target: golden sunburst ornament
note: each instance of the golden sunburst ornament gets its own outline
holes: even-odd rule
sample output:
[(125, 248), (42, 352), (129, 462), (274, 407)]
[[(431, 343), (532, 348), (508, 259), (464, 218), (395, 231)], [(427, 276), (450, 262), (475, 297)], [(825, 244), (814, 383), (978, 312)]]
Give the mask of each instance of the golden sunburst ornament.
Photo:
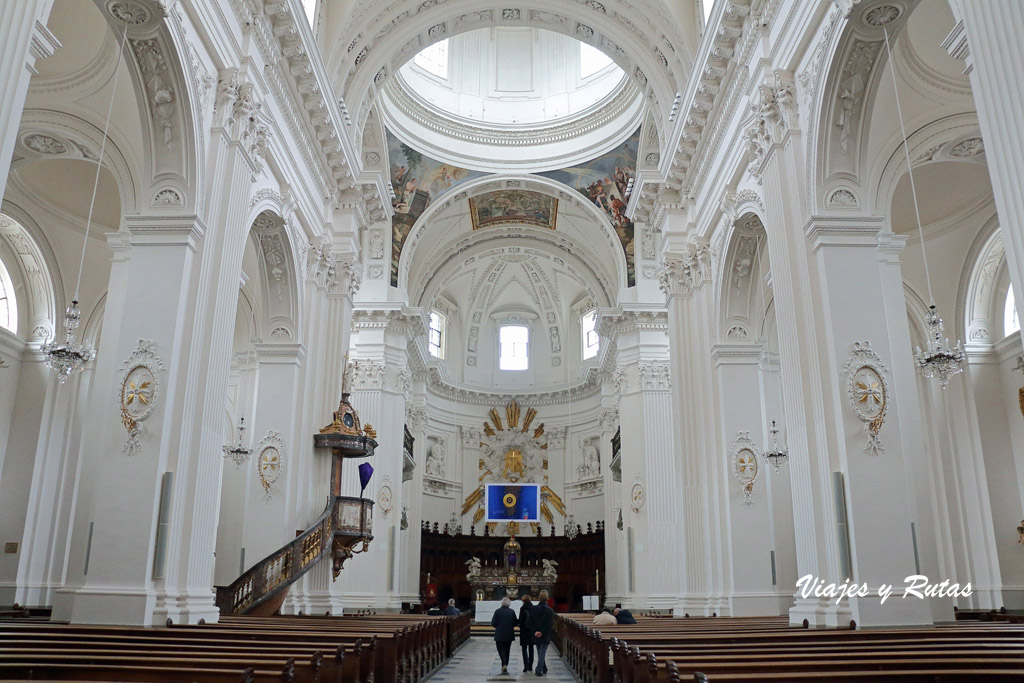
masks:
[[(549, 524), (554, 525), (554, 513), (565, 516), (565, 503), (548, 485), (548, 442), (544, 423), (536, 424), (538, 413), (534, 408), (523, 408), (514, 400), (502, 407), (493, 407), (488, 410), (488, 420), (483, 423), (484, 440), (480, 441), (482, 455), (479, 459), (478, 488), (473, 490), (463, 502), (462, 514), (468, 514), (474, 507), (473, 524), (484, 518), (484, 483), (542, 483), (541, 490), (540, 516)], [(514, 495), (507, 493), (502, 502), (507, 508), (515, 505)]]

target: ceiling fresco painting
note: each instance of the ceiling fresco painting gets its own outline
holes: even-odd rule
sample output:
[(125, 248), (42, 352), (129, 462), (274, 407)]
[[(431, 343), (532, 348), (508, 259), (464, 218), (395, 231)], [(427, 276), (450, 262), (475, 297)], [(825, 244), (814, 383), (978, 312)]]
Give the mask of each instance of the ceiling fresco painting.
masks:
[(471, 217), (474, 230), (492, 226), (512, 223), (554, 229), (556, 225), (558, 200), (548, 195), (533, 191), (519, 190), (500, 190), (486, 193), (469, 199)]
[[(414, 224), (432, 202), (459, 184), (488, 174), (459, 167), (433, 159), (400, 141), (389, 130), (387, 134), (389, 156), (391, 163), (391, 180), (395, 193), (393, 200), (391, 286), (398, 286), (398, 266), (403, 247)], [(620, 241), (626, 258), (628, 287), (636, 285), (634, 251), (634, 223), (625, 216), (630, 181), (634, 178), (640, 134), (638, 130), (615, 149), (586, 163), (563, 169), (536, 174), (573, 187), (607, 216)], [(517, 223), (555, 229), (557, 201), (534, 192), (505, 190), (487, 193), (471, 200), (470, 209), (474, 230), (500, 224)]]
[(389, 156), (391, 163), (391, 181), (395, 194), (392, 203), (394, 214), (392, 221), (392, 239), (391, 286), (397, 286), (399, 258), (406, 239), (416, 221), (433, 201), (452, 188), (464, 182), (487, 174), (462, 168), (432, 159), (413, 149), (398, 140), (389, 132), (387, 136)]
[(636, 285), (634, 250), (634, 224), (625, 214), (631, 182), (635, 174), (640, 135), (638, 128), (622, 145), (590, 162), (565, 169), (540, 173), (538, 175), (558, 181), (576, 189), (607, 215), (622, 245), (626, 257), (628, 286)]

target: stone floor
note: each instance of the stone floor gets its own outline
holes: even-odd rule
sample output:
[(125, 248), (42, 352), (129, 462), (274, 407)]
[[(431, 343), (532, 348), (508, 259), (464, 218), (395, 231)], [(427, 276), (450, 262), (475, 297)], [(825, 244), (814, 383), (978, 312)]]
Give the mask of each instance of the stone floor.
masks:
[(522, 652), (517, 642), (513, 646), (508, 669), (509, 675), (501, 675), (500, 662), (493, 639), (481, 637), (473, 637), (451, 660), (438, 669), (430, 679), (428, 683), (478, 683), (484, 681), (549, 681), (553, 683), (575, 683), (575, 679), (563, 663), (553, 646), (549, 647), (546, 659), (548, 674), (543, 677), (537, 677), (532, 673), (523, 673)]

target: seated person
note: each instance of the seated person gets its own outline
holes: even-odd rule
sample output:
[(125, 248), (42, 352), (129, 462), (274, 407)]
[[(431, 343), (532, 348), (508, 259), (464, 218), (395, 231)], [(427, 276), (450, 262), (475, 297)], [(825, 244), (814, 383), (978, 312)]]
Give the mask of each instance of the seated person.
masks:
[(443, 614), (447, 616), (458, 616), (461, 614), (461, 610), (456, 607), (454, 598), (448, 599), (448, 606), (444, 609)]
[(637, 622), (629, 610), (616, 607), (613, 612), (618, 624), (635, 625)]
[(606, 607), (595, 616), (592, 622), (592, 625), (597, 626), (605, 626), (616, 625), (618, 622), (616, 618), (611, 612), (610, 608)]

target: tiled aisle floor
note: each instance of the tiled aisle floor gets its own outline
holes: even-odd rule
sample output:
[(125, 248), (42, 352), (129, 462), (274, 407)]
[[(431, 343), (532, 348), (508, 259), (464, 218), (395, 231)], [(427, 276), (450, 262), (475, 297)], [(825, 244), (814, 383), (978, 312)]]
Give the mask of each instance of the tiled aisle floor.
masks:
[(445, 664), (429, 679), (429, 683), (481, 683), (488, 680), (503, 681), (530, 681), (558, 683), (575, 683), (575, 679), (565, 666), (553, 646), (549, 647), (546, 659), (548, 674), (543, 677), (537, 677), (532, 673), (523, 673), (522, 652), (518, 642), (514, 643), (509, 664), (509, 676), (500, 676), (500, 662), (494, 641), (484, 637), (473, 637), (450, 661)]

